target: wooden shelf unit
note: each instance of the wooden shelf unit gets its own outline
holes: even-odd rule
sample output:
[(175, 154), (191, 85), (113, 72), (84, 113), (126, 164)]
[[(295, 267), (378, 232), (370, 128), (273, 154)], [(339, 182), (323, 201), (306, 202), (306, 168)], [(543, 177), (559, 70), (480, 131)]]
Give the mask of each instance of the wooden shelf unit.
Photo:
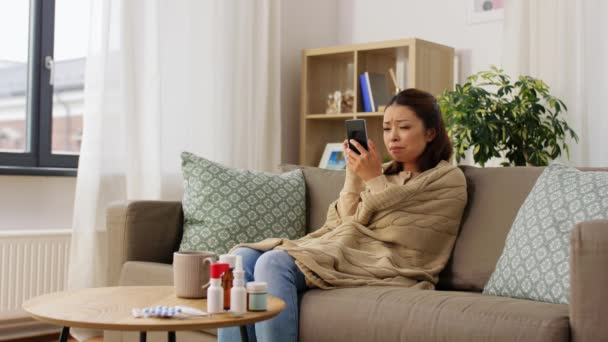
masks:
[[(304, 165), (317, 166), (327, 143), (342, 142), (345, 138), (344, 120), (358, 118), (366, 118), (369, 137), (381, 147), (383, 156), (389, 155), (383, 144), (382, 129), (383, 112), (364, 112), (359, 83), (359, 75), (366, 71), (385, 74), (391, 94), (395, 93), (395, 88), (388, 73), (389, 67), (396, 71), (400, 88), (417, 88), (438, 95), (445, 90), (453, 88), (453, 70), (454, 48), (415, 38), (332, 47), (307, 49), (303, 51), (301, 101), (300, 164)], [(348, 113), (325, 114), (327, 96), (337, 90), (343, 91), (350, 89), (355, 93), (353, 111)]]

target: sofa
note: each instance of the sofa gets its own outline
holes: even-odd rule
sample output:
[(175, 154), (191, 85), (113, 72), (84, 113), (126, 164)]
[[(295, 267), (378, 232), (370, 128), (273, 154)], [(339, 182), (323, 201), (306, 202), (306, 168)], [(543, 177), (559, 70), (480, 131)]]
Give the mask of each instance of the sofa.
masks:
[[(299, 329), (301, 342), (379, 341), (608, 341), (608, 325), (604, 321), (608, 313), (608, 221), (583, 222), (574, 227), (571, 236), (570, 271), (570, 305), (548, 303), (485, 295), (481, 293), (492, 273), (504, 246), (506, 236), (519, 209), (543, 169), (535, 167), (484, 168), (461, 166), (467, 180), (468, 202), (451, 258), (440, 276), (436, 291), (425, 291), (399, 287), (366, 287), (329, 290), (310, 289), (301, 296)], [(110, 253), (109, 277), (115, 285), (172, 285), (172, 253), (177, 250), (181, 239), (183, 216), (180, 202), (146, 201), (130, 201), (112, 204), (107, 210), (107, 225)], [(308, 233), (323, 225), (328, 205), (339, 196), (344, 179), (344, 172), (301, 166), (306, 181), (307, 221)], [(216, 341), (216, 330), (177, 334), (178, 341)], [(106, 335), (106, 341), (136, 341), (137, 334), (117, 333)], [(151, 336), (149, 340), (165, 340), (165, 335)], [(283, 171), (301, 167), (284, 164)]]

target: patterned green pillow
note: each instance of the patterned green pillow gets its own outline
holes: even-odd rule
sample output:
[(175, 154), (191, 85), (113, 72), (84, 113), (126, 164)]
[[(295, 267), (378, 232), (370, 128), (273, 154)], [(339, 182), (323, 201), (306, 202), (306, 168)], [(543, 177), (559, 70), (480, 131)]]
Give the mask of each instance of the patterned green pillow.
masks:
[(181, 156), (184, 185), (183, 209), (184, 213), (184, 232), (179, 250), (198, 250), (211, 251), (221, 254), (228, 252), (235, 245), (242, 242), (256, 242), (273, 237), (297, 239), (305, 235), (305, 186), (302, 170), (297, 170), (281, 174), (273, 174), (264, 172), (233, 169), (205, 159), (184, 151)]
[(578, 222), (599, 219), (608, 219), (608, 172), (582, 172), (574, 168), (557, 163), (553, 163), (543, 171), (520, 209), (508, 234), (503, 252), (498, 261), (496, 268), (484, 290), (484, 294), (503, 296), (557, 303), (567, 304), (569, 292), (569, 240), (571, 231)]

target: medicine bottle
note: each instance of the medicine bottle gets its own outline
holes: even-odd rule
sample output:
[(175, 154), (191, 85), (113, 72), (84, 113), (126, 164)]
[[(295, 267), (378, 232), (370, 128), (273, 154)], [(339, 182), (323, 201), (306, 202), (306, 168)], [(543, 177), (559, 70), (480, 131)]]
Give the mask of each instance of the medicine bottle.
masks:
[(267, 311), (267, 282), (247, 282), (247, 307), (249, 311)]
[(236, 263), (234, 271), (234, 276), (233, 287), (231, 290), (231, 301), (230, 312), (235, 316), (241, 316), (245, 314), (247, 310), (246, 301), (246, 291), (244, 277), (244, 273), (242, 265), (242, 255), (237, 255)]
[(228, 269), (229, 265), (222, 263), (215, 263), (210, 265), (210, 285), (207, 289), (207, 312), (211, 314), (223, 312), (223, 290), (221, 286), (221, 278), (223, 273)]
[(222, 287), (224, 292), (223, 307), (226, 311), (230, 309), (231, 301), (231, 290), (233, 286), (234, 275), (233, 273), (236, 262), (236, 255), (232, 254), (224, 254), (219, 256), (219, 263), (225, 263), (229, 265), (229, 269), (223, 274), (222, 279)]

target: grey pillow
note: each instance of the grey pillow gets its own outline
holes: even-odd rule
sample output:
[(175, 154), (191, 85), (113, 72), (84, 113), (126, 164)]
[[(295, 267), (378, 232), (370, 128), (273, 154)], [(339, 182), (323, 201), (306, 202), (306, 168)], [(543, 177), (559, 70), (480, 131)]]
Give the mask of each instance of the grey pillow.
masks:
[(483, 293), (488, 294), (557, 303), (567, 304), (569, 292), (569, 243), (570, 233), (576, 224), (585, 221), (600, 219), (608, 219), (608, 172), (594, 171), (582, 172), (574, 168), (557, 163), (553, 163), (543, 171), (519, 211), (507, 237), (504, 249), (498, 261), (496, 268), (485, 287)]
[(244, 242), (256, 242), (273, 237), (291, 239), (297, 239), (305, 235), (305, 186), (302, 171), (296, 170), (282, 174), (275, 174), (258, 171), (242, 170), (227, 167), (187, 152), (182, 152), (182, 171), (184, 179), (184, 195), (183, 199), (184, 221), (184, 231), (179, 250), (191, 250), (212, 251), (219, 254), (227, 253), (234, 245)]
[(345, 176), (345, 171), (339, 170), (330, 170), (314, 167), (287, 164), (283, 164), (278, 167), (284, 172), (301, 169), (303, 173), (306, 185), (307, 218), (306, 223), (308, 228), (307, 233), (315, 231), (321, 227), (325, 223), (328, 209), (330, 204), (339, 198), (339, 193), (343, 187)]

